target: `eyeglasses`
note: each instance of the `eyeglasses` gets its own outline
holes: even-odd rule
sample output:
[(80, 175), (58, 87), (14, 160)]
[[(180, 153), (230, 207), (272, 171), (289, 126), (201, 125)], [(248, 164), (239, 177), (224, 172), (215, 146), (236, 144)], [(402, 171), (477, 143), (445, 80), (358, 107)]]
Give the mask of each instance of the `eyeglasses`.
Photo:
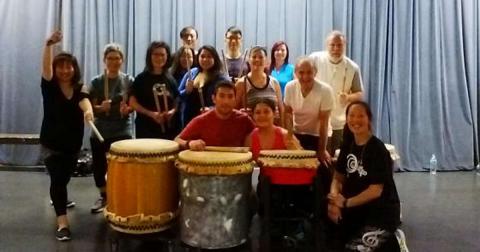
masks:
[(238, 36), (230, 36), (225, 38), (228, 40), (237, 40), (237, 41), (242, 39), (242, 37)]

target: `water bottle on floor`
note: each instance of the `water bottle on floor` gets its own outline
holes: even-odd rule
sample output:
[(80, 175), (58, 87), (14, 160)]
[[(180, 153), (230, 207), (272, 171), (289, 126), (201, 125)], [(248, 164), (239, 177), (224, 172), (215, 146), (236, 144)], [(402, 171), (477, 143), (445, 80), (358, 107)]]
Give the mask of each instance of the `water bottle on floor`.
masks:
[(437, 165), (437, 160), (435, 154), (432, 154), (430, 161), (430, 174), (434, 175), (437, 173), (438, 163)]

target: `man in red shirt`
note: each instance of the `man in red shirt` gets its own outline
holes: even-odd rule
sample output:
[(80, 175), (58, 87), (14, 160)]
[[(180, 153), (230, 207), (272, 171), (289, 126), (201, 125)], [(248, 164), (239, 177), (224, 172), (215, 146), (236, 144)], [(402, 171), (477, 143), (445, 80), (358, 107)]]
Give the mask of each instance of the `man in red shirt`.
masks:
[(245, 137), (256, 127), (250, 117), (246, 114), (234, 109), (235, 105), (235, 87), (230, 81), (223, 81), (216, 84), (215, 90), (212, 99), (215, 105), (214, 109), (208, 111), (194, 118), (174, 140), (179, 143), (182, 148), (199, 151), (204, 150), (205, 146), (223, 146), (232, 147), (243, 146)]

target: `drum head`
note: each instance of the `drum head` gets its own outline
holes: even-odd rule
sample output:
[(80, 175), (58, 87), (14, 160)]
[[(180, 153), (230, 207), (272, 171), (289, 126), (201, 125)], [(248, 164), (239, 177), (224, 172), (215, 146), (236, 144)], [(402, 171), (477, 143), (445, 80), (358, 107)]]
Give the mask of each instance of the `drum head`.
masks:
[(177, 163), (178, 168), (185, 171), (200, 174), (224, 174), (247, 173), (252, 172), (253, 168), (251, 152), (242, 153), (228, 152), (204, 151), (196, 151), (186, 150), (179, 153)]
[(261, 150), (259, 156), (258, 160), (261, 166), (268, 167), (298, 168), (305, 168), (316, 169), (319, 164), (315, 151), (307, 150)]
[(112, 154), (123, 156), (124, 155), (147, 155), (168, 154), (173, 153), (178, 151), (179, 147), (178, 143), (169, 140), (159, 139), (132, 139), (128, 140), (123, 140), (115, 142), (111, 145), (110, 152)]

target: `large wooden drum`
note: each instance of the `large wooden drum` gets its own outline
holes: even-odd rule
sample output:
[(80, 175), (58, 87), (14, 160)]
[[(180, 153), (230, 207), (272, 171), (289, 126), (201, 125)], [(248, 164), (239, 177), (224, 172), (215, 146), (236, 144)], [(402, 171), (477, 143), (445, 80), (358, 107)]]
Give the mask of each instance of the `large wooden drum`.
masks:
[(252, 156), (250, 152), (244, 153), (210, 152), (199, 152), (187, 150), (179, 153), (178, 159), (176, 163), (180, 173), (179, 185), (180, 189), (180, 235), (183, 242), (191, 246), (199, 248), (212, 249), (228, 248), (240, 245), (247, 241), (250, 221), (249, 206), (249, 198), (251, 191), (251, 176), (253, 169)]
[(104, 213), (108, 222), (113, 229), (121, 232), (133, 234), (141, 234), (158, 232), (169, 228), (177, 214), (178, 204), (178, 173), (174, 166), (179, 147), (177, 143), (173, 141), (158, 139), (135, 139), (115, 142), (111, 146), (108, 156), (109, 163), (107, 177), (107, 205)]

